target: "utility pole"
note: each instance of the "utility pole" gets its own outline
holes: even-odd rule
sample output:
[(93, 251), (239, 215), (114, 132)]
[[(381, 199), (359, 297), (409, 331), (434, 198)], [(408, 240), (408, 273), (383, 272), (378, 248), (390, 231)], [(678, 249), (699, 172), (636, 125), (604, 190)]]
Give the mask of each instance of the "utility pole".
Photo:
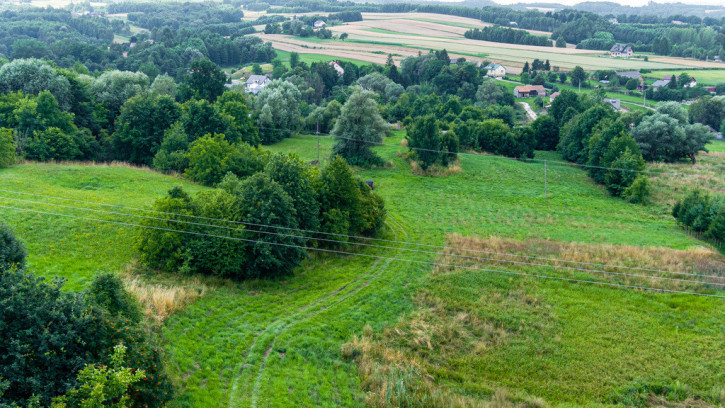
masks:
[(547, 195), (547, 187), (548, 182), (547, 177), (547, 160), (544, 160), (545, 166), (544, 172), (545, 180), (545, 192), (544, 196), (546, 199)]
[(319, 152), (319, 121), (317, 121), (316, 124), (316, 129), (317, 147), (317, 161), (318, 165), (320, 163)]

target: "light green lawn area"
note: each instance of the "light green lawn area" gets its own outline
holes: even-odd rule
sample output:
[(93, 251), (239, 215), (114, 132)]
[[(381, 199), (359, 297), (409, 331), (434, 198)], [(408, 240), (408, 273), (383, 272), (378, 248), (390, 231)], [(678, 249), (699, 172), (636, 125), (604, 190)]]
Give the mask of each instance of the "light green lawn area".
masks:
[[(643, 75), (648, 76), (652, 76), (660, 79), (666, 75), (676, 75), (678, 76), (683, 73), (686, 73), (697, 80), (698, 84), (714, 86), (720, 83), (725, 83), (725, 67), (722, 69), (694, 69), (672, 70), (665, 70), (661, 71), (659, 70)], [(714, 63), (712, 64), (723, 65), (722, 63)]]
[[(359, 66), (364, 65), (371, 64), (368, 62), (344, 58), (337, 58), (332, 56), (317, 54), (306, 54), (300, 53), (299, 56), (300, 56), (299, 60), (308, 64), (315, 62), (325, 62), (332, 61), (349, 62)], [(289, 67), (290, 52), (279, 50), (275, 50), (277, 54), (277, 58), (281, 60), (285, 64)]]
[(725, 141), (721, 140), (714, 140), (710, 142), (706, 145), (707, 149), (712, 152), (716, 152), (725, 153)]
[[(103, 272), (117, 272), (136, 256), (133, 239), (134, 229), (122, 226), (0, 209), (0, 219), (12, 226), (20, 239), (27, 243), (29, 268), (39, 275), (50, 278), (57, 275), (68, 279), (66, 289), (77, 290), (85, 288), (96, 274)], [(199, 191), (203, 188), (179, 178), (169, 177), (152, 171), (121, 167), (37, 164), (29, 164), (0, 170), (0, 189), (49, 196), (133, 207), (150, 208), (156, 198), (162, 197), (173, 187), (182, 186), (190, 191)], [(141, 219), (130, 217), (111, 217), (106, 214), (89, 211), (26, 203), (14, 200), (0, 199), (0, 205), (30, 208), (38, 210), (93, 218), (112, 219), (136, 224)], [(116, 211), (112, 208), (22, 195), (1, 191), (0, 196), (69, 206)]]

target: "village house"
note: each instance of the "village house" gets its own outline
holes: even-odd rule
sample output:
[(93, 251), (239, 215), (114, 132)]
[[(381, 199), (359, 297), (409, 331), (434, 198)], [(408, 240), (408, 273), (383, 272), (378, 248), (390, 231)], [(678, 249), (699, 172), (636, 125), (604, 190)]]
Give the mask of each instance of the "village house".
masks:
[(668, 86), (671, 81), (670, 79), (662, 79), (660, 80), (656, 80), (651, 86), (651, 88), (655, 89), (655, 90), (660, 87), (663, 87)]
[(550, 103), (553, 103), (557, 96), (558, 97), (560, 94), (560, 92), (555, 92), (551, 94), (550, 95)]
[(539, 96), (546, 96), (546, 89), (541, 85), (527, 85), (523, 86), (518, 86), (514, 88), (514, 96), (517, 98), (521, 98)]
[(339, 77), (341, 77), (343, 76), (345, 71), (344, 70), (338, 61), (331, 61), (327, 64), (330, 66), (336, 71)]
[(247, 80), (245, 85), (245, 89), (248, 93), (252, 93), (254, 96), (258, 93), (272, 81), (267, 75), (251, 75)]
[(327, 24), (323, 21), (321, 20), (316, 20), (313, 24), (313, 28), (316, 29), (324, 28), (326, 25)]
[(634, 54), (632, 47), (628, 45), (619, 44), (615, 44), (610, 50), (610, 57), (620, 57), (627, 58), (633, 56)]
[(487, 65), (487, 66), (483, 68), (487, 70), (487, 76), (492, 77), (501, 78), (499, 77), (504, 77), (506, 74), (506, 69), (502, 65), (495, 63)]
[(621, 110), (621, 100), (619, 99), (609, 98), (605, 98), (602, 100), (606, 103), (610, 104), (615, 111), (617, 111)]

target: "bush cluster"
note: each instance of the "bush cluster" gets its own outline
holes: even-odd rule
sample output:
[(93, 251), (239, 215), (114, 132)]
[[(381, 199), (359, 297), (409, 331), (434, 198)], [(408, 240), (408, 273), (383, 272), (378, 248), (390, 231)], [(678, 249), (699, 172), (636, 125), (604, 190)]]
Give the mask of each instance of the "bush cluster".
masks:
[[(305, 163), (295, 155), (278, 154), (269, 157), (257, 173), (240, 175), (229, 171), (218, 184), (218, 189), (191, 196), (179, 188), (172, 189), (168, 195), (154, 204), (154, 210), (170, 214), (172, 221), (150, 220), (146, 222), (147, 226), (161, 229), (144, 229), (140, 232), (139, 243), (143, 261), (154, 268), (172, 272), (193, 272), (239, 279), (270, 277), (289, 274), (306, 255), (305, 246), (310, 245), (334, 246), (329, 239), (339, 240), (338, 236), (316, 235), (314, 231), (345, 235), (374, 234), (382, 227), (385, 215), (383, 200), (362, 181), (356, 178), (344, 159), (336, 156), (321, 172)], [(189, 216), (205, 219), (223, 219), (231, 222), (211, 221), (201, 223)]]
[(698, 190), (693, 190), (684, 198), (676, 203), (673, 208), (672, 214), (679, 224), (700, 233), (704, 233), (707, 238), (718, 240), (725, 240), (725, 196), (713, 196), (705, 192)]
[(4, 392), (0, 393), (0, 406), (25, 405), (34, 400), (47, 407), (51, 401), (79, 385), (75, 374), (89, 364), (109, 365), (115, 346), (122, 342), (126, 349), (125, 366), (134, 371), (144, 370), (145, 378), (128, 391), (130, 407), (163, 407), (172, 397), (172, 385), (164, 371), (159, 349), (152, 341), (143, 324), (140, 308), (130, 294), (126, 292), (119, 278), (109, 274), (98, 276), (86, 292), (69, 293), (62, 290), (63, 281), (59, 279), (47, 282), (24, 270), (25, 253), (22, 245), (5, 226), (0, 226), (2, 244), (0, 248), (0, 322), (4, 335), (0, 337), (0, 376), (5, 384)]

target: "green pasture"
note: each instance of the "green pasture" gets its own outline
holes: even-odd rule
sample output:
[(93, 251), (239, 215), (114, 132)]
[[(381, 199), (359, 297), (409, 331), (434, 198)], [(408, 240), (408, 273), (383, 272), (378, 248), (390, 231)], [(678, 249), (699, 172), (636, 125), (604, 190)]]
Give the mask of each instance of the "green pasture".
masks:
[[(723, 299), (653, 293), (475, 271), (431, 275), (431, 264), (400, 261), (394, 257), (429, 263), (437, 259), (436, 248), (422, 247), (422, 252), (407, 251), (412, 247), (392, 243), (385, 248), (354, 246), (343, 248), (362, 255), (312, 253), (291, 276), (276, 280), (233, 283), (211, 287), (207, 295), (165, 321), (162, 331), (166, 362), (177, 389), (173, 407), (195, 407), (364, 406), (365, 396), (354, 362), (341, 358), (340, 347), (369, 324), (376, 335), (421, 309), (414, 296), (423, 292), (442, 301), (451, 319), (464, 310), (512, 333), (507, 339), (480, 355), (467, 348), (447, 349), (435, 342), (425, 360), (434, 368), (433, 380), (463, 395), (486, 399), (497, 387), (540, 397), (552, 405), (604, 406), (612, 402), (608, 396), (639, 380), (647, 383), (680, 381), (706, 393), (725, 380)], [(544, 163), (529, 163), (483, 155), (460, 155), (461, 172), (440, 178), (412, 175), (410, 164), (400, 155), (408, 149), (399, 146), (405, 132), (397, 132), (375, 149), (388, 164), (377, 169), (356, 169), (357, 176), (375, 182), (376, 190), (386, 200), (387, 222), (381, 238), (443, 246), (449, 234), (663, 247), (685, 249), (703, 245), (678, 228), (664, 208), (633, 205), (612, 197), (577, 168), (550, 163), (561, 159), (555, 152), (537, 152), (537, 158), (547, 159), (547, 197), (544, 193)], [(69, 289), (83, 289), (95, 273), (118, 270), (136, 258), (133, 228), (23, 212), (0, 208), (0, 215), (28, 245), (30, 269), (44, 276), (58, 275), (70, 279)], [(0, 170), (0, 189), (146, 208), (173, 186), (181, 185), (191, 193), (204, 189), (181, 179), (132, 168), (28, 164)], [(0, 199), (0, 205), (131, 222), (128, 217), (92, 213), (77, 207), (100, 208), (69, 202), (59, 203), (77, 208), (55, 208)], [(278, 152), (294, 152), (307, 161), (316, 160), (316, 136), (299, 135), (266, 148)], [(532, 268), (511, 270), (576, 277), (590, 276)], [(325, 162), (334, 141), (320, 136), (320, 156)], [(523, 290), (534, 301), (520, 305), (507, 302)], [(3, 192), (3, 197), (19, 197)]]

